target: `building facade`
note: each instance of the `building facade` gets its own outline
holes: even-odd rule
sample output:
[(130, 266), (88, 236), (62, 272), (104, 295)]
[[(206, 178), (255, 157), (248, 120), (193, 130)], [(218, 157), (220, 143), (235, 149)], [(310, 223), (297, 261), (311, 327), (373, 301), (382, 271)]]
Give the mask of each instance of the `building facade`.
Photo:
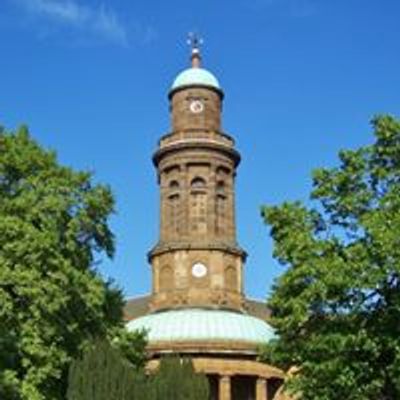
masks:
[(201, 56), (198, 43), (194, 41), (191, 54), (191, 66), (176, 77), (168, 95), (172, 130), (161, 138), (153, 159), (157, 174), (160, 191), (160, 227), (159, 240), (148, 256), (152, 271), (152, 293), (148, 296), (129, 300), (126, 308), (127, 326), (128, 330), (147, 329), (149, 336), (150, 369), (156, 368), (160, 357), (166, 354), (175, 353), (192, 358), (196, 370), (206, 373), (210, 380), (213, 400), (276, 400), (285, 374), (277, 368), (256, 361), (258, 346), (274, 337), (274, 331), (268, 323), (268, 310), (263, 303), (246, 299), (243, 288), (243, 272), (247, 253), (237, 244), (235, 214), (235, 179), (240, 159), (234, 139), (222, 129), (222, 109), (224, 94), (216, 77), (201, 66)]

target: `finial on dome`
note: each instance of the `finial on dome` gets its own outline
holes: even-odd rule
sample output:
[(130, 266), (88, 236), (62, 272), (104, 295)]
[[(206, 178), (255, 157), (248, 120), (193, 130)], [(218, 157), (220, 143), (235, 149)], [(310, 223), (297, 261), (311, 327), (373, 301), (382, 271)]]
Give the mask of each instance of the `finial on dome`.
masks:
[(191, 47), (191, 60), (192, 68), (200, 68), (201, 64), (201, 58), (200, 47), (203, 43), (203, 39), (201, 38), (196, 34), (191, 32), (192, 33), (189, 33), (187, 42)]

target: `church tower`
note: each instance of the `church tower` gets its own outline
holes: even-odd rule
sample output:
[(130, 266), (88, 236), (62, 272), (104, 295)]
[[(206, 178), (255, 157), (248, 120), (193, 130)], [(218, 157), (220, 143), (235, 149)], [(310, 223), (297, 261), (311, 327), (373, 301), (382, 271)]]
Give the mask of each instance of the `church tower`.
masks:
[(177, 76), (168, 95), (170, 107), (171, 130), (161, 138), (153, 159), (157, 172), (160, 191), (160, 226), (159, 241), (149, 253), (153, 276), (153, 290), (150, 308), (153, 311), (165, 309), (189, 307), (203, 307), (242, 310), (244, 302), (243, 291), (243, 268), (246, 254), (238, 245), (236, 239), (235, 206), (235, 177), (240, 158), (233, 139), (223, 131), (221, 115), (224, 95), (217, 79), (208, 71), (202, 68), (199, 40), (192, 38), (191, 66)]
[(191, 65), (176, 77), (168, 94), (171, 123), (170, 131), (161, 138), (152, 159), (157, 171), (160, 194), (160, 229), (158, 241), (148, 255), (153, 277), (151, 295), (130, 299), (125, 308), (128, 332), (147, 331), (148, 372), (156, 370), (163, 355), (171, 353), (190, 358), (196, 371), (206, 374), (209, 380), (212, 400), (281, 400), (277, 392), (284, 378), (283, 370), (257, 361), (258, 347), (274, 338), (274, 330), (268, 322), (269, 310), (264, 302), (246, 298), (243, 289), (243, 271), (246, 254), (237, 243), (235, 215), (235, 178), (240, 159), (233, 138), (223, 131), (221, 115), (224, 95), (217, 78), (202, 66), (198, 39), (191, 38)]

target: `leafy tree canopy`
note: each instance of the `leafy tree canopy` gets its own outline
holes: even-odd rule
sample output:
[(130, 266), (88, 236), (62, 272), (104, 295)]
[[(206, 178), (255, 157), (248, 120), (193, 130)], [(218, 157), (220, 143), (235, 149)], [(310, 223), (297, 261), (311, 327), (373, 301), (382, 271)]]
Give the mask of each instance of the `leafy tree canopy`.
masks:
[(379, 116), (372, 121), (375, 138), (374, 144), (354, 150), (340, 151), (339, 156), (340, 164), (337, 168), (316, 170), (313, 175), (312, 209), (298, 202), (272, 207), (263, 207), (262, 214), (267, 224), (271, 225), (271, 234), (274, 241), (274, 255), (287, 269), (275, 284), (269, 303), (279, 338), (264, 350), (263, 358), (287, 368), (294, 365), (297, 371), (289, 382), (288, 389), (301, 394), (303, 399), (316, 400), (350, 399), (354, 400), (377, 399), (396, 400), (400, 397), (400, 121), (390, 116)]
[[(0, 399), (55, 400), (64, 398), (66, 387), (66, 375), (71, 359), (77, 357), (88, 341), (96, 337), (121, 337), (117, 343), (126, 348), (129, 341), (138, 339), (123, 333), (121, 293), (108, 282), (104, 282), (93, 267), (101, 253), (111, 257), (114, 251), (114, 239), (108, 225), (108, 219), (113, 210), (114, 202), (109, 187), (92, 183), (92, 176), (85, 172), (77, 172), (59, 164), (55, 154), (40, 147), (30, 136), (26, 127), (21, 127), (15, 134), (0, 130)], [(141, 344), (129, 354), (140, 364)]]

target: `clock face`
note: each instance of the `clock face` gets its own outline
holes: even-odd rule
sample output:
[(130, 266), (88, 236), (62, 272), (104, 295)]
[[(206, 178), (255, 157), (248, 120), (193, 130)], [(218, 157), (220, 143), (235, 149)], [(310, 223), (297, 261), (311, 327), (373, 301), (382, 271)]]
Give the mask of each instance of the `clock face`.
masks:
[(197, 278), (201, 278), (205, 276), (207, 273), (207, 268), (204, 264), (200, 263), (195, 263), (192, 267), (192, 275)]
[(193, 113), (201, 113), (204, 109), (204, 104), (199, 100), (193, 100), (190, 104), (190, 111)]

